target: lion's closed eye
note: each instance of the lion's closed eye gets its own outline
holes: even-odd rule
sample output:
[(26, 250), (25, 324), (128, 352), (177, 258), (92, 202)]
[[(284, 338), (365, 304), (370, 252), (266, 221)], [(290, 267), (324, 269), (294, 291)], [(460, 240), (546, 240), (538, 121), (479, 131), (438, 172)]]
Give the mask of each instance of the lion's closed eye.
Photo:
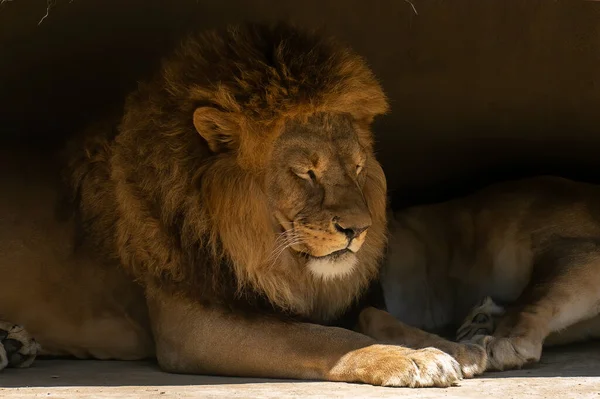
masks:
[(314, 183), (317, 181), (317, 177), (315, 171), (311, 169), (293, 168), (291, 168), (292, 173), (298, 177), (304, 180), (306, 180)]

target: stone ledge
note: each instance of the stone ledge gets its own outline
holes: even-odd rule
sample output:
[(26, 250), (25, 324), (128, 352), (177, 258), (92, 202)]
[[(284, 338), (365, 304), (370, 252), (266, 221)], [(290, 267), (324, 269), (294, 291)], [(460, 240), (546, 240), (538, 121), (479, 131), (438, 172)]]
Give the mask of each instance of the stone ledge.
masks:
[(153, 362), (84, 361), (70, 360), (39, 360), (29, 369), (8, 369), (0, 373), (0, 397), (4, 399), (77, 397), (90, 396), (98, 398), (145, 398), (164, 397), (241, 398), (390, 398), (395, 397), (420, 398), (507, 398), (600, 398), (600, 343), (595, 343), (550, 350), (546, 351), (539, 365), (527, 369), (496, 373), (488, 373), (479, 378), (462, 381), (459, 386), (446, 389), (431, 388), (427, 389), (385, 388), (356, 384), (200, 376), (168, 374), (160, 371)]

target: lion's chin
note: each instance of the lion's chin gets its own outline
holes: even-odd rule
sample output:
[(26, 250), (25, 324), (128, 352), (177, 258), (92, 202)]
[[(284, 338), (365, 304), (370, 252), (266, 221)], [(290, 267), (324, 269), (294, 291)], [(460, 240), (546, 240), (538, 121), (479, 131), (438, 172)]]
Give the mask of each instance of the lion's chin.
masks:
[(349, 251), (347, 251), (341, 254), (336, 254), (336, 256), (314, 257), (308, 257), (306, 266), (312, 275), (326, 280), (331, 279), (342, 278), (352, 273), (358, 262), (357, 255)]

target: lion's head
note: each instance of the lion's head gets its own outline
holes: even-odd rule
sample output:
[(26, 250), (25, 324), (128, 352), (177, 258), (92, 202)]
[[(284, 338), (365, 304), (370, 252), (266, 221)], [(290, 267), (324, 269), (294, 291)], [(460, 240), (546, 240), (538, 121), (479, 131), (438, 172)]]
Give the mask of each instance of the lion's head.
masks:
[(283, 238), (282, 244), (306, 258), (306, 267), (315, 277), (336, 278), (352, 272), (358, 261), (357, 254), (365, 241), (369, 229), (373, 223), (364, 190), (368, 173), (378, 174), (378, 170), (367, 170), (373, 156), (368, 139), (359, 129), (349, 115), (322, 113), (298, 120), (289, 120), (275, 144), (267, 170), (266, 188), (270, 206)]
[(223, 286), (232, 286), (235, 298), (264, 297), (274, 307), (314, 318), (328, 318), (346, 308), (376, 273), (385, 242), (386, 184), (384, 174), (373, 153), (372, 137), (369, 127), (374, 117), (388, 110), (385, 95), (361, 57), (331, 39), (285, 26), (247, 25), (190, 38), (166, 61), (159, 76), (130, 95), (112, 156), (112, 174), (121, 211), (117, 246), (122, 260), (147, 281), (148, 276), (194, 295), (217, 297), (223, 294)]

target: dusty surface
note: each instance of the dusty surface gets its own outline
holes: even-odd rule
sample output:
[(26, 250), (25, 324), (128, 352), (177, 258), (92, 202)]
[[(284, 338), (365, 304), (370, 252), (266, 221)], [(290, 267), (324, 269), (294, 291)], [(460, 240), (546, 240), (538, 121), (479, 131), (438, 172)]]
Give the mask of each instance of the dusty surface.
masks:
[(539, 365), (528, 369), (498, 373), (489, 373), (482, 377), (461, 382), (460, 386), (444, 389), (405, 389), (384, 388), (353, 384), (250, 379), (164, 374), (152, 362), (142, 362), (38, 360), (31, 369), (9, 369), (0, 373), (0, 398), (7, 399), (42, 397), (58, 398), (71, 397), (121, 398), (188, 397), (217, 398), (335, 398), (387, 398), (396, 397), (421, 398), (519, 398), (600, 398), (600, 344), (578, 346), (547, 351)]

